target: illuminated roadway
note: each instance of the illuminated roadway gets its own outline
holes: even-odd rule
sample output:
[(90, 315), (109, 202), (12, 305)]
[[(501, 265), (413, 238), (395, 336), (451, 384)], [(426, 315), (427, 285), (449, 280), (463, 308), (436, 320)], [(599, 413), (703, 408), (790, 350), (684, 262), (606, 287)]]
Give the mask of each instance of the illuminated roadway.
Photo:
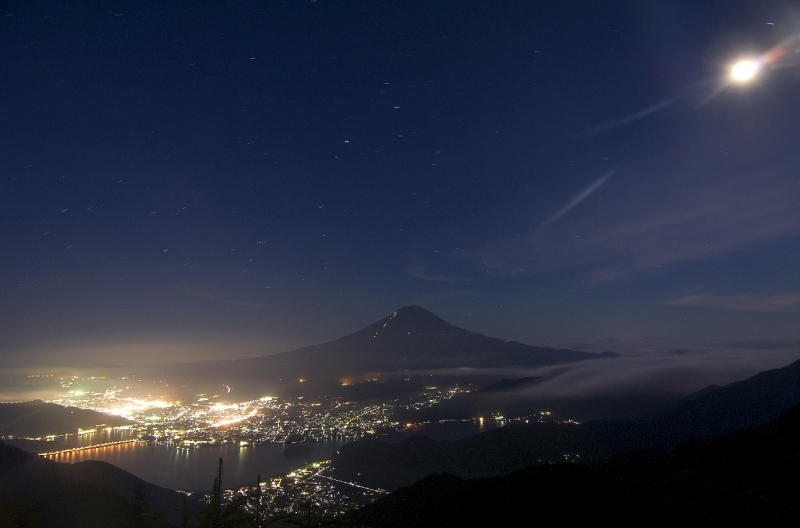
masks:
[(132, 440), (126, 440), (110, 442), (79, 447), (44, 453), (39, 453), (39, 456), (46, 457), (53, 456), (81, 451), (121, 445), (140, 442), (140, 440), (134, 439)]

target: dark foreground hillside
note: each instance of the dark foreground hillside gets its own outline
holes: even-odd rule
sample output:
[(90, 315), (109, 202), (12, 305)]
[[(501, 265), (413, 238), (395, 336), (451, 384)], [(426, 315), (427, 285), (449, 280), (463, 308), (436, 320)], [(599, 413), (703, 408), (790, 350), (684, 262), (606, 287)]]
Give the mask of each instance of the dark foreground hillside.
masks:
[[(150, 484), (114, 466), (103, 462), (91, 461), (74, 464), (65, 464), (48, 460), (0, 442), (0, 528), (20, 527), (99, 528), (145, 526), (162, 526), (155, 521), (157, 512), (164, 512), (163, 520), (177, 524), (181, 517), (176, 510), (184, 505), (182, 494)], [(192, 500), (187, 506), (191, 509), (199, 509), (200, 505)]]
[(612, 522), (627, 525), (664, 525), (668, 523), (706, 522), (751, 525), (761, 524), (796, 525), (800, 519), (797, 477), (800, 467), (800, 406), (796, 406), (768, 424), (711, 441), (693, 441), (670, 451), (652, 451), (632, 453), (597, 465), (563, 464), (530, 467), (502, 477), (465, 479), (443, 473), (431, 475), (410, 487), (402, 488), (377, 502), (347, 515), (344, 524), (351, 527), (418, 527), (545, 525)]
[(127, 526), (132, 525), (129, 503), (123, 498), (62, 476), (57, 470), (55, 463), (41, 459), (37, 456), (0, 443), (0, 526), (7, 527), (25, 526), (40, 527), (49, 526), (80, 527)]

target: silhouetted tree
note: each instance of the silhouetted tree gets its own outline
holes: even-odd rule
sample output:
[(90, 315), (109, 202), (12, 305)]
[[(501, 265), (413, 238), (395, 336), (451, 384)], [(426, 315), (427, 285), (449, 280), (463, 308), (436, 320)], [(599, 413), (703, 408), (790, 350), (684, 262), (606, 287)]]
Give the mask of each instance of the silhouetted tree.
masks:
[(261, 489), (261, 481), (260, 476), (258, 474), (255, 487), (250, 494), (251, 506), (253, 513), (250, 517), (250, 522), (253, 527), (258, 528), (265, 528), (276, 522), (286, 520), (294, 516), (290, 514), (276, 515), (269, 515), (264, 506), (264, 495)]
[(257, 528), (260, 527), (261, 522), (262, 508), (262, 497), (261, 486), (260, 473), (257, 477), (255, 489), (255, 516), (256, 524)]
[(135, 487), (133, 499), (131, 501), (131, 525), (135, 528), (159, 528), (165, 525), (163, 520), (164, 512), (155, 512), (150, 504), (146, 499), (146, 493), (142, 485), (140, 484)]
[(249, 517), (246, 512), (246, 497), (242, 496), (237, 497), (227, 506), (223, 507), (222, 502), (223, 489), (222, 485), (223, 477), (223, 458), (219, 459), (217, 476), (214, 481), (210, 501), (208, 507), (199, 515), (200, 521), (198, 528), (234, 528), (243, 527), (248, 525)]
[(222, 490), (223, 468), (223, 460), (221, 456), (218, 465), (218, 473), (213, 485), (212, 494), (212, 508), (213, 528), (221, 528), (221, 516)]
[(257, 475), (256, 484), (252, 494), (254, 504), (253, 507), (254, 513), (253, 526), (256, 528), (262, 528), (263, 524), (263, 518), (264, 514), (263, 509), (263, 496), (261, 488), (261, 484), (260, 475)]
[(176, 510), (182, 514), (181, 528), (192, 528), (192, 523), (191, 525), (190, 519), (192, 516), (197, 517), (196, 513), (192, 512), (188, 509), (187, 496), (183, 493), (182, 500), (182, 507)]

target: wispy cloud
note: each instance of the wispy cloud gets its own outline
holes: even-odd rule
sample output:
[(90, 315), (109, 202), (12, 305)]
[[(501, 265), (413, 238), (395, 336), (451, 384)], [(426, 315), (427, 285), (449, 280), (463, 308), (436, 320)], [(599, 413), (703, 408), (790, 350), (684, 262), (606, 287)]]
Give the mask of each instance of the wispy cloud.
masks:
[(531, 389), (532, 393), (545, 394), (581, 394), (619, 392), (675, 391), (684, 392), (698, 390), (710, 384), (724, 384), (743, 379), (765, 370), (782, 367), (800, 359), (800, 342), (796, 338), (767, 340), (754, 338), (737, 340), (713, 339), (676, 339), (647, 338), (634, 340), (602, 339), (594, 343), (596, 349), (610, 349), (623, 355), (609, 360), (589, 361), (540, 369), (536, 374), (544, 377), (544, 382)]
[(543, 223), (537, 230), (537, 232), (549, 226), (565, 215), (583, 201), (607, 181), (618, 169), (614, 169), (609, 171), (576, 196)]
[(450, 275), (428, 272), (419, 267), (410, 267), (406, 269), (406, 273), (412, 277), (426, 281), (450, 283), (460, 283), (467, 282), (466, 279)]
[(547, 229), (534, 228), (530, 235), (486, 244), (472, 253), (479, 269), (491, 268), (498, 273), (516, 277), (522, 268), (526, 273), (579, 272), (600, 281), (617, 280), (677, 265), (754, 249), (761, 244), (800, 236), (800, 180), (795, 175), (800, 162), (760, 172), (745, 171), (735, 174), (707, 171), (700, 168), (684, 173), (675, 168), (649, 175), (628, 167), (612, 187), (606, 186), (591, 203), (562, 218), (555, 214), (559, 222), (546, 221)]
[(531, 388), (530, 395), (542, 396), (556, 394), (564, 396), (586, 394), (630, 393), (654, 391), (685, 393), (698, 390), (710, 384), (724, 384), (747, 378), (763, 370), (782, 367), (797, 359), (798, 351), (775, 351), (771, 354), (756, 355), (718, 350), (705, 351), (696, 349), (680, 349), (679, 354), (673, 349), (662, 355), (625, 356), (609, 360), (586, 361), (571, 365), (539, 370), (538, 374), (545, 378), (542, 383)]
[(585, 132), (586, 136), (609, 131), (613, 129), (618, 128), (642, 119), (663, 109), (669, 106), (680, 98), (676, 96), (663, 101), (624, 117), (608, 121), (604, 123), (594, 126)]
[[(588, 397), (603, 397), (614, 394), (624, 395), (628, 398), (635, 394), (672, 393), (682, 395), (699, 390), (711, 384), (721, 385), (745, 379), (765, 370), (784, 367), (800, 358), (800, 349), (797, 345), (782, 349), (774, 349), (755, 354), (749, 349), (730, 349), (713, 342), (684, 343), (680, 348), (671, 347), (674, 343), (659, 340), (658, 344), (650, 343), (639, 349), (636, 342), (625, 342), (626, 346), (632, 347), (630, 352), (616, 358), (595, 360), (530, 369), (475, 369), (469, 371), (469, 375), (499, 378), (518, 378), (526, 376), (537, 376), (541, 378), (539, 382), (523, 391), (526, 397), (539, 401)], [(464, 371), (450, 369), (427, 372), (442, 375), (463, 375)]]
[(787, 293), (762, 295), (758, 294), (727, 294), (705, 293), (687, 295), (668, 299), (665, 304), (677, 306), (694, 306), (718, 308), (728, 310), (734, 310), (764, 312), (791, 312), (800, 311), (800, 292), (789, 292)]

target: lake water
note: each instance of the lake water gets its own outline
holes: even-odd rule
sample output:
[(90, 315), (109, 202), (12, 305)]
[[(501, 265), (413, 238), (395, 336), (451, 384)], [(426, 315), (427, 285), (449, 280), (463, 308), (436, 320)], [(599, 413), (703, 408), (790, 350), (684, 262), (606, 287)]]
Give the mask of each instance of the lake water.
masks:
[(478, 421), (476, 420), (466, 420), (464, 421), (447, 421), (422, 424), (413, 428), (407, 429), (397, 435), (396, 437), (384, 440), (391, 442), (396, 441), (401, 441), (410, 436), (417, 434), (421, 434), (435, 440), (444, 441), (455, 441), (470, 436), (498, 428), (501, 424), (493, 420)]
[(284, 444), (261, 444), (242, 448), (235, 444), (226, 444), (215, 446), (205, 446), (189, 449), (179, 449), (173, 446), (161, 444), (131, 443), (69, 453), (48, 457), (58, 462), (73, 463), (89, 460), (100, 460), (117, 466), (149, 482), (164, 487), (192, 491), (210, 491), (215, 480), (219, 457), (223, 457), (223, 486), (229, 489), (255, 482), (258, 475), (263, 478), (288, 472), (301, 466), (308, 461), (329, 459), (332, 455), (345, 441), (340, 439), (304, 443), (312, 450), (306, 456), (284, 456)]
[[(349, 441), (343, 438), (303, 443), (312, 450), (304, 456), (284, 456), (284, 444), (262, 444), (246, 447), (230, 444), (183, 449), (163, 444), (130, 443), (68, 453), (48, 457), (58, 462), (73, 463), (89, 460), (100, 460), (117, 466), (153, 484), (168, 488), (192, 491), (210, 491), (216, 476), (218, 460), (223, 457), (223, 484), (227, 489), (254, 483), (258, 475), (264, 478), (289, 472), (310, 461), (330, 459), (337, 449)], [(468, 421), (427, 424), (384, 440), (391, 441), (400, 441), (417, 432), (438, 440), (458, 440), (496, 427), (494, 422), (481, 423)], [(70, 439), (71, 446), (96, 444), (133, 438), (130, 432), (123, 431), (101, 432)]]

